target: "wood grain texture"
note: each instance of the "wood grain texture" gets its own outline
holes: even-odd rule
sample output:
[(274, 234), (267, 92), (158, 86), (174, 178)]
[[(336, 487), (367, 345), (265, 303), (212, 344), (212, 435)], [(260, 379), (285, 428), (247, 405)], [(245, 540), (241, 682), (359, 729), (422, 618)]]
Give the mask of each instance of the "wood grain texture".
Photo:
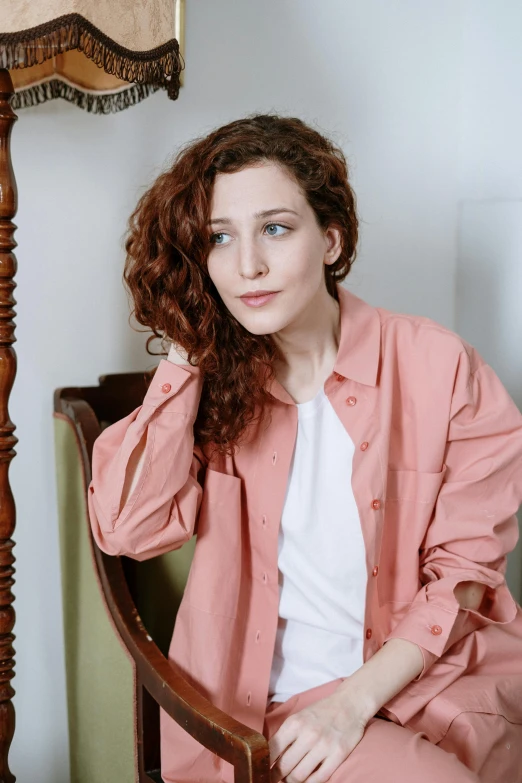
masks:
[(15, 620), (13, 588), (14, 580), (14, 557), (13, 552), (16, 509), (9, 481), (9, 465), (16, 453), (14, 447), (18, 441), (14, 434), (15, 426), (9, 417), (8, 404), (16, 373), (16, 354), (13, 347), (15, 326), (14, 321), (16, 301), (13, 296), (17, 263), (13, 250), (17, 244), (13, 237), (16, 227), (13, 220), (17, 210), (17, 191), (10, 153), (10, 138), (12, 127), (17, 118), (10, 105), (10, 99), (14, 92), (11, 78), (7, 70), (0, 68), (0, 783), (12, 783), (16, 780), (9, 768), (8, 757), (15, 727), (15, 714), (12, 702), (14, 691), (11, 682), (14, 675), (14, 636), (13, 631)]

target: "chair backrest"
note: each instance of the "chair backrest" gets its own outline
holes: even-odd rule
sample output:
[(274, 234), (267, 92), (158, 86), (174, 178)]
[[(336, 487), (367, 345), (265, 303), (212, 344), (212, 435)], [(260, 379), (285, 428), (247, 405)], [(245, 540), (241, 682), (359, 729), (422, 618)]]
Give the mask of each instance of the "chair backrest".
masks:
[[(114, 626), (100, 586), (94, 559), (94, 547), (87, 510), (87, 488), (91, 475), (92, 443), (105, 427), (122, 418), (141, 404), (147, 388), (146, 373), (121, 373), (100, 377), (97, 387), (69, 387), (57, 389), (54, 396), (54, 428), (64, 620), (65, 652), (70, 740), (71, 783), (84, 783), (95, 780), (116, 780), (120, 783), (133, 783), (144, 770), (159, 771), (159, 711), (157, 706), (139, 686), (134, 663)], [(176, 616), (191, 565), (196, 539), (195, 535), (182, 548), (143, 562), (121, 557), (124, 573), (138, 612), (147, 631), (163, 653), (167, 654)]]

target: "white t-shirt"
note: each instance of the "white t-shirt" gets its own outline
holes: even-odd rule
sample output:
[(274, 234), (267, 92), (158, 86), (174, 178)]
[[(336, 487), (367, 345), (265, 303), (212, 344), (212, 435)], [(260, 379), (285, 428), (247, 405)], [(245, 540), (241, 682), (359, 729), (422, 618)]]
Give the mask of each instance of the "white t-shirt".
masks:
[(363, 635), (367, 576), (364, 541), (357, 507), (351, 485), (354, 445), (322, 388), (313, 400), (298, 404), (298, 428), (279, 532), (278, 555), (280, 602), (278, 626), (267, 701), (283, 701), (300, 692), (340, 677), (347, 677), (363, 665)]

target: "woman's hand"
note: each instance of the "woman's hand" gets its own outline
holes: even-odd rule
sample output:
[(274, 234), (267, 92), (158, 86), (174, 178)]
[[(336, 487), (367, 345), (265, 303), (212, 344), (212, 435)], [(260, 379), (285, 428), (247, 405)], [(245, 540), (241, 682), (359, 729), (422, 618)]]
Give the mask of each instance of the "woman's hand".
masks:
[(181, 365), (189, 364), (188, 360), (187, 353), (180, 345), (174, 342), (171, 342), (167, 358), (170, 362)]
[(271, 783), (282, 781), (289, 783), (322, 783), (328, 780), (338, 767), (350, 754), (362, 738), (367, 722), (355, 704), (346, 699), (346, 695), (334, 693), (329, 696), (288, 717), (269, 740), (270, 763), (277, 761), (271, 768)]

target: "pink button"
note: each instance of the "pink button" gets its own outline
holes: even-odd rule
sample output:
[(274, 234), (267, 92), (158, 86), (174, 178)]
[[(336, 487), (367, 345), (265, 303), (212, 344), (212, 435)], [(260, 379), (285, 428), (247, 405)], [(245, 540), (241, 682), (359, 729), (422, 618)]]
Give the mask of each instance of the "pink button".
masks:
[(347, 398), (346, 403), (351, 406), (353, 406), (355, 405), (357, 401), (356, 397), (352, 396), (351, 396)]
[(369, 444), (368, 442), (363, 442), (362, 444), (361, 442), (360, 448), (363, 452), (364, 451), (368, 448)]
[(256, 632), (256, 636), (255, 639), (256, 643), (259, 642), (260, 635), (260, 631), (259, 630)]
[(370, 639), (372, 636), (372, 629), (370, 628), (368, 628), (366, 632), (366, 639)]
[(440, 635), (442, 632), (442, 628), (438, 625), (433, 625), (431, 628), (431, 633), (434, 635)]
[(262, 576), (262, 579), (264, 583), (267, 583), (267, 575), (265, 571)]
[(161, 391), (164, 393), (168, 393), (171, 389), (171, 385), (170, 383), (166, 383), (161, 386)]
[(378, 566), (374, 566), (373, 570), (372, 571), (372, 575), (375, 576), (378, 574)]
[(247, 698), (246, 702), (247, 706), (249, 706), (251, 702), (251, 692), (248, 692), (247, 694)]
[(381, 503), (380, 500), (376, 499), (374, 499), (371, 504), (373, 509), (377, 510), (381, 507)]

